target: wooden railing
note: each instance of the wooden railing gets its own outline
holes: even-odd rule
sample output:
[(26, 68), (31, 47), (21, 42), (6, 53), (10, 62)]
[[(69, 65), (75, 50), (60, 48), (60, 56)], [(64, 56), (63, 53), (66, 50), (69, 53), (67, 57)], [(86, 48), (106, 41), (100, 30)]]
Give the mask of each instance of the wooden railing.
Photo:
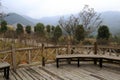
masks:
[(20, 48), (15, 49), (13, 45), (10, 50), (6, 50), (0, 51), (0, 59), (2, 62), (5, 61), (9, 62), (11, 64), (11, 68), (15, 69), (14, 70), (15, 72), (17, 68), (22, 64), (30, 64), (34, 62), (37, 62), (42, 63), (43, 66), (45, 66), (45, 63), (51, 62), (52, 60), (52, 62), (55, 61), (56, 57), (56, 55), (67, 54), (94, 54), (107, 55), (120, 57), (120, 47), (116, 47), (104, 46), (98, 46), (97, 44), (90, 46), (72, 46), (68, 45), (62, 46), (46, 46), (42, 45), (41, 47), (36, 47)]

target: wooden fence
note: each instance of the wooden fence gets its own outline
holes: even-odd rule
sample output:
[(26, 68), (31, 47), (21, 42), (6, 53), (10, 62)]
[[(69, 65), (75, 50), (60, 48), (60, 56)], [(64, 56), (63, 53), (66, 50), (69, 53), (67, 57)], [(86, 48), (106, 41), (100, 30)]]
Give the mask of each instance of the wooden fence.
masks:
[(95, 45), (87, 46), (73, 46), (69, 45), (61, 46), (46, 46), (42, 45), (41, 47), (36, 47), (20, 48), (14, 48), (14, 46), (12, 45), (10, 50), (8, 50), (0, 51), (0, 58), (1, 62), (6, 61), (10, 63), (11, 64), (11, 68), (15, 69), (14, 70), (15, 72), (17, 68), (22, 64), (30, 64), (35, 62), (39, 62), (40, 63), (44, 66), (45, 66), (45, 63), (52, 62), (50, 61), (54, 62), (56, 58), (56, 55), (65, 54), (93, 54), (108, 55), (120, 57), (120, 47), (116, 47), (104, 46), (100, 46), (95, 43)]

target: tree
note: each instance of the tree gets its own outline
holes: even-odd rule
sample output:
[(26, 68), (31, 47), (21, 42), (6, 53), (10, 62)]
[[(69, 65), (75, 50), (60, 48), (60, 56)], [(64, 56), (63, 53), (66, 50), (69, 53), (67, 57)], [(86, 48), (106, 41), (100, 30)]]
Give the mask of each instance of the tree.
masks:
[(34, 36), (35, 38), (38, 42), (45, 41), (46, 38), (44, 28), (45, 28), (44, 25), (45, 24), (39, 23), (38, 22), (34, 28), (34, 32), (35, 32)]
[(46, 26), (46, 30), (49, 34), (51, 31), (51, 26), (49, 25)]
[(36, 24), (36, 26), (34, 28), (34, 32), (41, 34), (44, 34), (44, 24), (40, 23)]
[(55, 28), (56, 27), (52, 25), (51, 30), (52, 34), (54, 32)]
[(54, 35), (55, 28), (56, 27), (52, 25), (51, 27), (51, 31), (50, 38), (52, 39)]
[(28, 34), (32, 33), (31, 32), (31, 26), (27, 25), (25, 29), (25, 30), (27, 33)]
[(84, 39), (85, 35), (85, 31), (83, 27), (83, 25), (78, 25), (76, 28), (75, 33), (75, 37), (77, 41), (80, 41)]
[(86, 31), (91, 32), (95, 31), (97, 27), (98, 28), (102, 22), (102, 19), (100, 18), (100, 14), (96, 13), (94, 10), (94, 8), (89, 8), (88, 4), (87, 6), (86, 4), (83, 9), (79, 14), (80, 23), (82, 24)]
[(73, 15), (72, 15), (67, 19), (63, 18), (65, 17), (60, 18), (59, 23), (62, 28), (67, 34), (70, 38), (70, 41), (72, 41), (72, 38), (75, 34), (75, 30), (77, 26), (79, 23), (79, 19)]
[(2, 21), (1, 24), (1, 30), (0, 28), (1, 33), (4, 33), (8, 30), (7, 23), (6, 21)]
[(24, 33), (24, 31), (23, 27), (19, 22), (17, 25), (16, 31), (17, 35), (20, 35)]
[(110, 32), (108, 26), (104, 25), (99, 27), (98, 32), (97, 39), (104, 39), (108, 40), (110, 36)]
[(54, 36), (53, 37), (56, 43), (58, 41), (59, 37), (63, 36), (62, 35), (62, 30), (59, 26), (58, 24), (55, 28), (54, 32)]

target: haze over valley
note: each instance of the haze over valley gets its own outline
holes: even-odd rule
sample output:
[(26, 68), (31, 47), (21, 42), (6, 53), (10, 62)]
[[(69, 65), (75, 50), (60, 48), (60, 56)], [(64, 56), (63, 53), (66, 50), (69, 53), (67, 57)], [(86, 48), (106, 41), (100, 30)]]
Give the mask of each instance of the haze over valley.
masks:
[[(34, 19), (28, 16), (22, 15), (15, 13), (9, 13), (8, 15), (10, 16), (5, 17), (5, 20), (9, 23), (7, 24), (14, 25), (18, 23), (20, 23), (24, 25), (28, 25), (35, 26), (35, 24), (40, 22), (46, 25), (49, 25), (47, 24), (52, 25), (58, 25), (59, 23), (58, 22), (61, 16), (46, 17), (45, 17), (38, 19)], [(109, 27), (112, 34), (116, 34), (119, 33), (120, 29), (120, 12), (116, 11), (108, 11), (100, 13), (101, 14), (101, 18), (103, 22), (101, 23), (104, 25), (108, 25), (108, 27)], [(62, 15), (65, 17), (69, 17), (71, 15)]]
[[(76, 15), (83, 9), (84, 5), (89, 5), (89, 7), (95, 9), (93, 10), (99, 14), (101, 14), (100, 18), (102, 19), (102, 25), (107, 25), (109, 27), (112, 34), (116, 34), (120, 33), (120, 9), (119, 0), (112, 0), (108, 1), (102, 0), (92, 0), (91, 2), (88, 0), (75, 0), (77, 1), (71, 0), (29, 0), (1, 0), (1, 5), (3, 5), (0, 12), (3, 12), (9, 15), (10, 16), (6, 16), (5, 19), (8, 23), (8, 24), (16, 26), (15, 25), (18, 23), (20, 23), (24, 25), (29, 25), (33, 26), (37, 23), (43, 23), (45, 25), (49, 24), (52, 25), (58, 25), (58, 20), (59, 22), (60, 17), (64, 16), (65, 17), (69, 17), (71, 14)], [(18, 3), (20, 4), (15, 4)]]

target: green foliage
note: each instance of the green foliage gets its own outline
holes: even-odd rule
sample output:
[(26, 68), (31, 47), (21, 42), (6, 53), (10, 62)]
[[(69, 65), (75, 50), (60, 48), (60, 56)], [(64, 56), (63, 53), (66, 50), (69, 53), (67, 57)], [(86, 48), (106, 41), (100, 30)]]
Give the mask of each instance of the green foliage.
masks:
[(98, 32), (97, 39), (104, 39), (108, 40), (110, 36), (109, 28), (105, 25), (101, 26), (100, 26), (98, 30)]
[(46, 26), (46, 30), (49, 34), (51, 31), (51, 26), (49, 25)]
[(51, 30), (52, 30), (53, 33), (55, 29), (55, 26), (52, 26)]
[(29, 26), (26, 26), (25, 30), (29, 35), (31, 32), (31, 26), (27, 25)]
[(85, 36), (85, 31), (83, 27), (83, 25), (78, 25), (75, 30), (75, 37), (77, 41), (79, 41), (84, 40)]
[(36, 24), (36, 26), (34, 28), (34, 32), (42, 34), (44, 33), (44, 24), (40, 23)]
[(62, 30), (59, 26), (58, 24), (55, 28), (54, 32), (54, 36), (53, 36), (55, 41), (58, 41), (59, 37), (63, 36), (62, 35)]
[(0, 31), (3, 33), (4, 33), (8, 30), (7, 23), (6, 21), (2, 21), (1, 23), (1, 27)]
[(23, 31), (23, 26), (19, 23), (17, 24), (16, 33), (19, 35), (23, 34), (24, 30)]

